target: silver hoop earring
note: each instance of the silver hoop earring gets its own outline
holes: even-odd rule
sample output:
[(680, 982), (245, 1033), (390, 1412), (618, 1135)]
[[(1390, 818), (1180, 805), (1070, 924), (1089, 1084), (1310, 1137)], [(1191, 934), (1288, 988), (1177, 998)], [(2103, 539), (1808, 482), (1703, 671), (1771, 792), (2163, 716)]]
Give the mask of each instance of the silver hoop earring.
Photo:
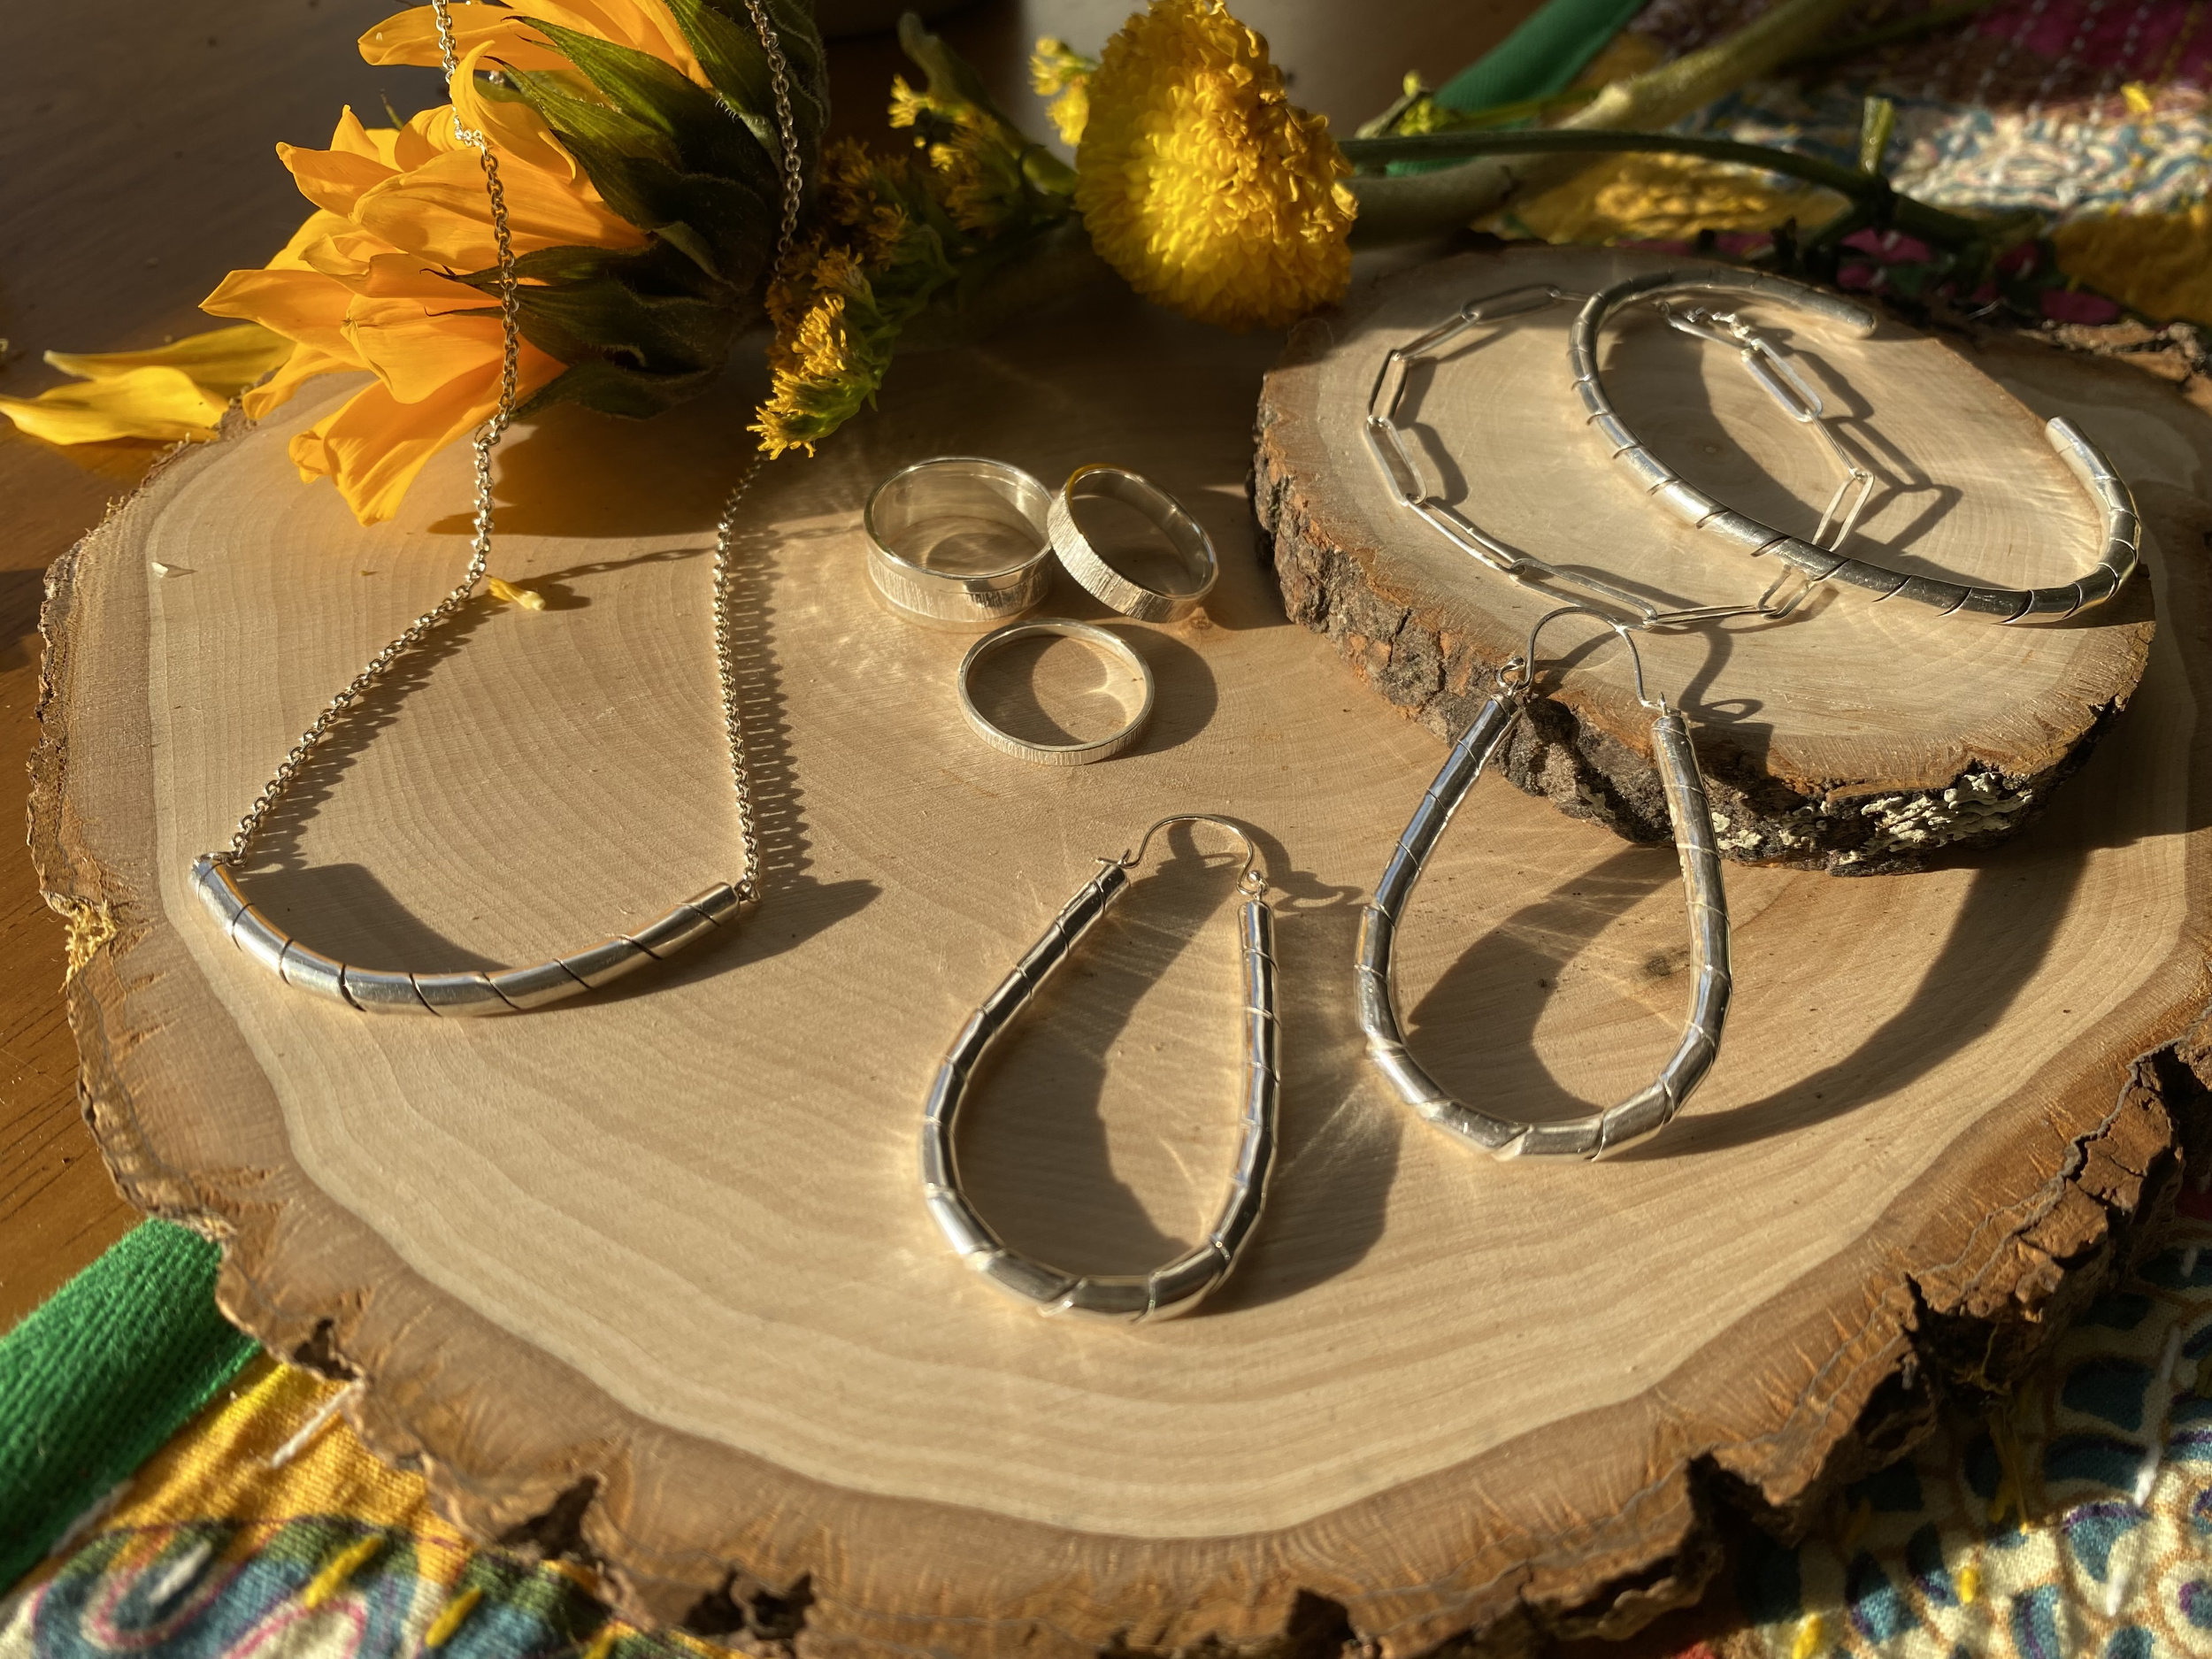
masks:
[[(1525, 653), (1499, 671), (1499, 690), (1475, 716), (1417, 807), (1363, 915), (1356, 965), (1357, 1010), (1369, 1057), (1409, 1107), (1429, 1122), (1500, 1157), (1572, 1155), (1593, 1159), (1655, 1135), (1686, 1103), (1717, 1055), (1731, 992), (1726, 900), (1710, 813), (1685, 718), (1662, 699), (1647, 697), (1633, 639), (1624, 625), (1588, 606), (1568, 606), (1546, 613), (1531, 630)], [(1689, 910), (1694, 984), (1689, 1012), (1679, 1043), (1652, 1084), (1605, 1111), (1560, 1123), (1532, 1125), (1504, 1119), (1456, 1101), (1430, 1077), (1406, 1048), (1391, 975), (1394, 934), (1413, 889), (1446, 826), (1532, 696), (1537, 637), (1548, 623), (1568, 613), (1591, 616), (1612, 629), (1631, 649), (1638, 700), (1655, 714), (1651, 738), (1672, 825)]]
[[(1272, 920), (1258, 854), (1246, 830), (1232, 821), (1200, 813), (1165, 818), (1148, 829), (1133, 852), (1109, 860), (1049, 924), (1041, 938), (962, 1027), (936, 1075), (926, 1107), (920, 1142), (920, 1171), (926, 1203), (948, 1241), (968, 1266), (999, 1288), (1049, 1316), (1066, 1314), (1130, 1322), (1171, 1317), (1189, 1311), (1226, 1278), (1260, 1217), (1275, 1149), (1279, 1071)], [(985, 1055), (1122, 891), (1156, 833), (1173, 824), (1211, 824), (1235, 834), (1245, 849), (1239, 926), (1242, 961), (1245, 1071), (1241, 1142), (1228, 1194), (1204, 1240), (1148, 1275), (1089, 1275), (1064, 1273), (1009, 1248), (973, 1208), (961, 1185), (954, 1134), (961, 1103)]]

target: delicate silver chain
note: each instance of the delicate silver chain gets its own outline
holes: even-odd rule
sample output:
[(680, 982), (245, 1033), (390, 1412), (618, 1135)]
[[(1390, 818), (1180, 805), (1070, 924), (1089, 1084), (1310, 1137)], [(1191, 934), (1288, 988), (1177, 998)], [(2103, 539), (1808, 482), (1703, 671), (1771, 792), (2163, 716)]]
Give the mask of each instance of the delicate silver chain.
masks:
[[(468, 602), (487, 570), (493, 536), (492, 453), (513, 419), (518, 391), (518, 295), (509, 217), (498, 164), (486, 134), (462, 125), (456, 104), (453, 119), (456, 138), (478, 150), (486, 182), (497, 258), (502, 348), (500, 387), (496, 408), (472, 437), (475, 509), (472, 551), (460, 583), (388, 644), (326, 706), (277, 769), (240, 822), (227, 850), (211, 856), (216, 864), (236, 864), (314, 750), (392, 666)], [(729, 576), (734, 516), (758, 467), (757, 454), (749, 457), (718, 522), (713, 575), (712, 623), (718, 684), (746, 867), (736, 890), (749, 902), (758, 895), (759, 852), (728, 614)], [(783, 190), (782, 216), (773, 268), (780, 268), (794, 241), (803, 196), (803, 176), (791, 111), (787, 64), (762, 0), (745, 0), (770, 65), (778, 120)], [(461, 69), (449, 0), (432, 0), (449, 98)]]
[[(760, 858), (757, 826), (747, 757), (738, 671), (734, 658), (728, 602), (735, 517), (757, 472), (761, 459), (757, 449), (748, 456), (725, 502), (718, 522), (712, 577), (712, 634), (726, 738), (745, 863), (743, 878), (735, 886), (741, 899), (750, 903), (759, 896)], [(796, 230), (803, 196), (803, 175), (792, 114), (787, 60), (762, 0), (744, 0), (769, 63), (778, 124), (783, 188), (781, 222), (769, 276), (772, 282), (787, 261)]]

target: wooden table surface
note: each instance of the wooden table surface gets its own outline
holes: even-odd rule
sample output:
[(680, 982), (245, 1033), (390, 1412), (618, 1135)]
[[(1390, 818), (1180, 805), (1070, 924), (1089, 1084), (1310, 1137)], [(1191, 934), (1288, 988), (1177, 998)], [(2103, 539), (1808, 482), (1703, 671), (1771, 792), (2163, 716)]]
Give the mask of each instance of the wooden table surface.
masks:
[[(222, 12), (89, 0), (72, 7), (10, 7), (0, 12), (0, 59), (19, 66), (18, 91), (0, 104), (0, 391), (27, 396), (58, 381), (40, 352), (137, 349), (212, 325), (194, 305), (231, 267), (256, 265), (287, 237), (308, 211), (270, 149), (279, 140), (319, 145), (346, 102), (373, 122), (386, 104), (406, 115), (441, 97), (432, 73), (365, 66), (351, 42), (393, 6), (377, 0), (280, 0)], [(112, 1187), (75, 1102), (76, 1053), (58, 994), (65, 967), (63, 933), (19, 845), (0, 859), (0, 1331), (11, 1326), (138, 1219)], [(1299, 99), (1346, 131), (1387, 104), (1409, 68), (1434, 84), (1482, 53), (1535, 7), (1532, 0), (1394, 0), (1359, 8), (1289, 0), (1236, 0), (1237, 14), (1268, 35)], [(109, 500), (133, 488), (156, 450), (128, 443), (59, 449), (0, 428), (0, 747), (24, 757), (36, 741), (37, 625), (44, 568), (97, 521)], [(1034, 133), (1049, 131), (1026, 77), (1026, 52), (1038, 35), (1056, 34), (1094, 51), (1130, 8), (1125, 0), (996, 0), (960, 9), (937, 26), (982, 69), (1004, 106)], [(884, 87), (902, 62), (887, 35), (841, 40), (832, 50), (839, 129), (878, 133)], [(18, 810), (26, 774), (6, 769), (0, 809)]]

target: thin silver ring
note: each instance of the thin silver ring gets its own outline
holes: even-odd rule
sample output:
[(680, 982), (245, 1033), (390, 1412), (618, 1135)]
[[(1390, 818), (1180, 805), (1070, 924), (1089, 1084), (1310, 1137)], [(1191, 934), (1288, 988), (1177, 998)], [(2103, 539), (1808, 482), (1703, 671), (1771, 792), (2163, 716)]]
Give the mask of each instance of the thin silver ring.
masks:
[[(1148, 664), (1129, 644), (1104, 628), (1067, 618), (1041, 618), (1009, 624), (979, 638), (963, 657), (957, 673), (957, 688), (963, 711), (972, 727), (987, 743), (1006, 754), (1041, 764), (1057, 766), (1074, 766), (1109, 759), (1124, 751), (1142, 733), (1153, 710), (1156, 684)], [(1070, 744), (1041, 744), (1022, 739), (993, 724), (976, 706), (971, 692), (972, 672), (985, 656), (1019, 639), (1046, 636), (1071, 638), (1085, 643), (1128, 669), (1142, 687), (1142, 702), (1135, 715), (1120, 729), (1102, 738)]]
[[(1141, 475), (1120, 467), (1094, 464), (1079, 467), (1052, 500), (1047, 519), (1052, 545), (1063, 566), (1078, 584), (1113, 611), (1139, 620), (1157, 623), (1176, 621), (1194, 610), (1211, 590), (1218, 575), (1218, 560), (1208, 533), (1177, 500)], [(1141, 513), (1157, 530), (1185, 569), (1188, 580), (1173, 590), (1152, 588), (1133, 581), (1107, 563), (1093, 548), (1075, 520), (1071, 500), (1090, 496), (1118, 501)]]
[[(1024, 613), (1042, 599), (1052, 580), (1053, 551), (1046, 521), (1049, 494), (1033, 476), (1008, 464), (983, 457), (932, 457), (895, 472), (876, 486), (864, 510), (870, 578), (877, 591), (900, 617), (934, 628), (972, 630), (996, 626)], [(1033, 550), (999, 569), (964, 572), (947, 571), (907, 557), (895, 547), (904, 533), (938, 518), (979, 514), (1018, 520), (1033, 536)]]

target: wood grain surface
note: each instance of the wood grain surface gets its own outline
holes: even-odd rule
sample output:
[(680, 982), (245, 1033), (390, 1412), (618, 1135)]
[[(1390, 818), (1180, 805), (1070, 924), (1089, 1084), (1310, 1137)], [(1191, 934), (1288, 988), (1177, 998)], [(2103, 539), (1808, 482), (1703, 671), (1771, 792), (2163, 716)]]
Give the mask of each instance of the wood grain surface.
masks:
[[(27, 396), (60, 379), (39, 361), (40, 351), (135, 349), (211, 325), (194, 306), (232, 266), (257, 263), (280, 244), (308, 210), (272, 152), (276, 141), (321, 144), (346, 103), (372, 120), (388, 104), (405, 115), (439, 97), (430, 72), (365, 66), (352, 42), (394, 6), (386, 0), (275, 0), (221, 13), (92, 0), (82, 4), (0, 9), (0, 60), (15, 66), (24, 89), (0, 103), (0, 389)], [(75, 1053), (58, 1002), (65, 935), (42, 899), (27, 856), (0, 854), (0, 1331), (11, 1325), (136, 1218), (103, 1171), (74, 1096)], [(97, 521), (106, 501), (134, 486), (155, 450), (141, 444), (61, 449), (0, 428), (0, 740), (27, 754), (36, 690), (35, 626), (44, 568)], [(1248, 0), (1239, 13), (1268, 33), (1302, 99), (1347, 128), (1388, 103), (1409, 67), (1438, 83), (1504, 35), (1535, 0), (1450, 6), (1409, 0), (1376, 17), (1279, 0)], [(1041, 135), (1050, 130), (1027, 79), (1026, 55), (1035, 35), (1054, 33), (1094, 48), (1128, 10), (1121, 0), (1025, 0), (960, 7), (935, 25), (979, 65), (999, 103)], [(832, 54), (837, 130), (881, 135), (885, 88), (905, 64), (887, 35), (841, 39)], [(18, 773), (0, 767), (0, 810), (12, 811)]]
[[(1740, 998), (1719, 1065), (1668, 1135), (1615, 1164), (1554, 1169), (1488, 1164), (1407, 1118), (1361, 1063), (1348, 994), (1356, 906), (1442, 749), (1360, 687), (1325, 641), (1286, 621), (1259, 559), (1246, 493), (1251, 409), (1276, 342), (1207, 334), (1102, 292), (961, 352), (911, 360), (821, 460), (771, 468), (746, 518), (747, 703), (769, 815), (763, 906), (733, 942), (583, 1006), (472, 1025), (359, 1018), (277, 985), (211, 930), (185, 882), (330, 688), (447, 583), (465, 552), (463, 457), (442, 457), (400, 520), (365, 538), (329, 494), (296, 488), (282, 445), (317, 403), (171, 465), (58, 576), (36, 819), (45, 881), (116, 920), (71, 994), (98, 1131), (133, 1198), (225, 1234), (224, 1305), (276, 1348), (367, 1378), (361, 1426), (385, 1454), (418, 1459), (465, 1525), (495, 1537), (555, 1514), (640, 1613), (726, 1631), (776, 1625), (803, 1651), (1075, 1654), (1293, 1640), (1315, 1607), (1394, 1657), (1464, 1632), (1624, 1631), (1702, 1587), (1722, 1487), (1793, 1517), (1909, 1432), (1954, 1367), (2001, 1380), (2124, 1256), (2173, 1175), (2172, 1116), (2201, 1091), (2172, 1050), (2207, 1006), (2206, 485), (2212, 419), (2130, 369), (1998, 342), (1980, 365), (2039, 413), (2068, 412), (2106, 438), (2155, 526), (2159, 634), (2136, 703), (2032, 830), (1968, 866), (1846, 882), (1779, 868), (1731, 871)], [(737, 872), (706, 650), (704, 536), (744, 403), (735, 396), (640, 429), (563, 412), (510, 444), (500, 571), (549, 595), (545, 613), (476, 608), (310, 773), (244, 882), (280, 926), (330, 954), (429, 970), (542, 957)], [(1226, 810), (1256, 826), (1278, 895), (1286, 1029), (1283, 1154), (1270, 1212), (1242, 1269), (1199, 1316), (1152, 1330), (1047, 1324), (966, 1276), (933, 1233), (912, 1171), (921, 1094), (953, 1031), (1081, 878), (1164, 811)], [(942, 451), (1000, 455), (1050, 479), (1088, 459), (1135, 466), (1187, 502), (1225, 549), (1222, 586), (1188, 623), (1123, 629), (1162, 681), (1154, 727), (1122, 760), (1057, 772), (991, 752), (959, 726), (949, 680), (963, 642), (894, 619), (862, 580), (859, 503), (890, 468)], [(1177, 844), (1084, 951), (983, 1089), (962, 1145), (983, 1211), (1025, 1251), (1089, 1271), (1150, 1268), (1202, 1225), (1234, 1139), (1236, 978), (1225, 923), (1231, 866), (1200, 840)], [(1440, 1079), (1515, 1118), (1555, 1117), (1640, 1084), (1671, 1045), (1683, 935), (1671, 859), (1490, 780), (1440, 850), (1400, 949), (1416, 1048)], [(1088, 719), (1087, 659), (1042, 655), (1025, 680), (1042, 719)]]
[[(1648, 684), (1694, 719), (1725, 856), (1856, 872), (1904, 867), (2016, 833), (2048, 803), (2133, 694), (2154, 630), (2149, 586), (2138, 581), (2111, 603), (2058, 625), (1996, 626), (1827, 584), (1783, 621), (1755, 617), (1643, 635), (1640, 649)], [(1368, 399), (1387, 353), (1480, 297), (1542, 284), (1586, 295), (1629, 276), (1698, 264), (1662, 253), (1530, 246), (1433, 262), (1387, 280), (1299, 330), (1262, 396), (1256, 489), (1290, 614), (1324, 633), (1379, 695), (1444, 737), (1463, 730), (1540, 615), (1588, 595), (1561, 584), (1535, 589), (1491, 572), (1406, 509), (1363, 451)], [(1780, 305), (1738, 307), (1778, 341), (1825, 402), (1829, 426), (1875, 478), (1848, 550), (1893, 569), (2011, 588), (2067, 582), (2095, 564), (2104, 546), (2095, 504), (2044, 440), (2043, 419), (1981, 370), (1970, 349), (1890, 321), (1863, 341), (1825, 332)], [(1574, 306), (1559, 304), (1478, 330), (1409, 371), (1397, 419), (1447, 500), (1498, 541), (1560, 568), (1624, 587), (1663, 608), (1752, 603), (1779, 571), (1665, 514), (1582, 426), (1564, 344)], [(1649, 308), (1633, 308), (1605, 334), (1607, 381), (1626, 422), (1667, 465), (1731, 506), (1809, 538), (1841, 478), (1834, 458), (1782, 412), (1728, 351), (1671, 330)], [(1521, 787), (1645, 840), (1670, 836), (1629, 653), (1585, 650), (1592, 624), (1548, 633), (1543, 649), (1569, 664), (1559, 694), (1514, 743), (1503, 768)], [(2100, 412), (2086, 426), (2093, 442), (2122, 445), (2136, 416)]]

